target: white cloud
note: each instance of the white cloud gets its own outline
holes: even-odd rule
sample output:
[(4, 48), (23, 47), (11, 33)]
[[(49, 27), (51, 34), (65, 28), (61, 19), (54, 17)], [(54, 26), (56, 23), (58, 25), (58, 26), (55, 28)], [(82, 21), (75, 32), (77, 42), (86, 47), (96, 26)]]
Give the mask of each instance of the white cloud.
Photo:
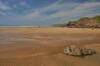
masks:
[(13, 9), (0, 1), (0, 9), (3, 10), (8, 10)]
[(6, 13), (4, 12), (0, 12), (0, 15), (6, 15)]
[[(63, 4), (59, 4), (61, 2), (61, 0), (58, 1), (48, 6), (42, 8), (36, 9), (35, 10), (33, 9), (33, 11), (30, 12), (30, 13), (27, 13), (27, 15), (25, 16), (25, 19), (29, 19), (30, 20), (35, 18), (35, 19), (37, 18), (37, 19), (39, 18), (39, 19), (44, 20), (49, 18), (50, 19), (50, 18), (59, 17), (60, 16), (61, 17), (61, 15), (63, 15), (62, 13), (61, 15), (58, 16), (56, 16), (57, 13), (59, 13), (59, 12), (67, 11), (67, 10), (70, 11), (68, 9), (74, 7), (78, 5), (77, 3), (72, 3), (70, 4), (70, 3), (67, 3), (67, 4), (66, 3), (63, 3)], [(58, 12), (48, 16), (43, 15), (43, 13), (48, 12), (48, 11), (57, 11)], [(72, 4), (74, 4), (72, 5)], [(55, 15), (55, 16), (54, 16)]]
[(26, 2), (22, 1), (24, 2), (20, 2), (18, 3), (13, 5), (13, 8), (20, 8), (20, 6), (28, 6)]
[[(26, 14), (22, 15), (23, 14), (19, 15), (17, 14), (16, 16), (14, 13), (15, 16), (9, 17), (11, 21), (12, 19), (14, 23), (15, 21), (18, 22), (22, 22), (23, 24), (27, 22), (29, 24), (28, 22), (33, 23), (35, 22), (39, 24), (43, 23), (45, 26), (45, 24), (49, 24), (52, 25), (50, 24), (61, 23), (66, 23), (68, 21), (82, 17), (87, 16), (91, 17), (92, 16), (100, 15), (100, 7), (99, 9), (100, 5), (100, 2), (93, 2), (79, 3), (72, 2), (68, 3), (69, 2), (61, 3), (62, 0), (58, 1), (48, 6), (42, 7), (44, 8), (31, 9), (31, 11), (28, 11)], [(55, 11), (54, 13), (48, 14), (47, 13), (51, 11)], [(24, 5), (26, 6), (25, 3)], [(11, 18), (13, 17), (13, 19)]]
[(20, 2), (20, 4), (18, 5), (25, 6), (26, 4), (26, 2)]
[[(70, 3), (72, 2), (68, 3), (60, 3), (60, 1), (57, 1), (57, 2), (50, 5), (46, 7), (37, 9), (34, 11), (26, 14), (28, 15), (24, 16), (25, 19), (31, 20), (35, 21), (34, 20), (40, 21), (53, 20), (59, 18), (60, 18), (60, 21), (63, 22), (69, 21), (70, 19), (78, 16), (82, 16), (81, 17), (85, 15), (86, 16), (91, 16), (89, 15), (93, 14), (95, 15), (93, 16), (98, 15), (94, 12), (91, 11), (98, 9), (97, 8), (95, 8), (100, 6), (100, 2), (94, 2), (80, 3), (72, 3), (74, 2)], [(46, 16), (44, 14), (42, 14), (49, 11), (58, 11), (54, 13)], [(99, 16), (100, 14), (100, 9), (97, 10), (99, 10)]]
[(17, 5), (15, 4), (14, 3), (13, 8), (17, 8)]
[[(96, 2), (98, 3), (83, 3), (85, 4), (76, 3), (79, 5), (75, 6), (74, 4), (75, 7), (73, 9), (69, 10), (62, 10), (56, 13), (49, 16), (49, 18), (61, 17), (64, 18), (65, 17), (66, 18), (72, 16), (77, 16), (78, 15), (87, 13), (92, 11), (92, 10), (96, 10), (96, 7), (99, 6), (100, 6), (100, 3)], [(71, 3), (70, 2), (70, 4), (71, 4)], [(70, 7), (70, 6), (69, 5), (69, 7)], [(63, 7), (62, 6), (62, 8), (63, 8)], [(87, 14), (87, 15), (88, 15), (89, 14)]]

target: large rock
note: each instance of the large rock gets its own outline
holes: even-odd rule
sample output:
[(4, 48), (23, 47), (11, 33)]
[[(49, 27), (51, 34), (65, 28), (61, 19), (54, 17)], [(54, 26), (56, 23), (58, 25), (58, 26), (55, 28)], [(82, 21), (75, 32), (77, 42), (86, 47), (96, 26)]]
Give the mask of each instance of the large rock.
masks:
[(92, 49), (84, 48), (78, 47), (74, 45), (70, 45), (72, 46), (68, 46), (65, 50), (64, 48), (64, 53), (68, 55), (77, 56), (81, 56), (92, 55), (96, 53), (96, 51)]

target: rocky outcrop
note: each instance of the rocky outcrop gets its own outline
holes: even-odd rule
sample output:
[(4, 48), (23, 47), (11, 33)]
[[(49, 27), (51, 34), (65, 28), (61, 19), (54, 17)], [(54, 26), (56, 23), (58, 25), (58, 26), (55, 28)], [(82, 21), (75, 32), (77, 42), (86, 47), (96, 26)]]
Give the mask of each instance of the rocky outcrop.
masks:
[(90, 18), (86, 17), (78, 19), (80, 20), (75, 21), (71, 21), (67, 24), (66, 25), (67, 27), (71, 27), (84, 28), (100, 28), (100, 16), (95, 16), (97, 17)]
[(98, 16), (91, 18), (85, 17), (81, 18), (78, 20), (74, 21), (70, 21), (66, 24), (56, 24), (52, 26), (55, 27), (64, 27), (77, 28), (100, 28), (100, 16)]
[(64, 53), (68, 55), (77, 56), (84, 56), (96, 54), (96, 51), (92, 49), (87, 48), (83, 48), (75, 46), (76, 45), (70, 45), (72, 46), (68, 46), (68, 47), (64, 49)]
[(54, 25), (52, 26), (54, 27), (66, 27), (66, 24), (56, 24)]

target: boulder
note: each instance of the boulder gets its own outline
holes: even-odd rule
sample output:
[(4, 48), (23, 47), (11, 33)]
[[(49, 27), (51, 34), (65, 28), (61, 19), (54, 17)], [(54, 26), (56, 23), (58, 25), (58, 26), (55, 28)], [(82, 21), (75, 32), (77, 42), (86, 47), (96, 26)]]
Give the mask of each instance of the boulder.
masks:
[(64, 49), (64, 53), (68, 55), (77, 56), (81, 56), (92, 55), (96, 53), (96, 51), (92, 49), (86, 48), (77, 47), (76, 45), (70, 45), (72, 46), (68, 46), (68, 47)]

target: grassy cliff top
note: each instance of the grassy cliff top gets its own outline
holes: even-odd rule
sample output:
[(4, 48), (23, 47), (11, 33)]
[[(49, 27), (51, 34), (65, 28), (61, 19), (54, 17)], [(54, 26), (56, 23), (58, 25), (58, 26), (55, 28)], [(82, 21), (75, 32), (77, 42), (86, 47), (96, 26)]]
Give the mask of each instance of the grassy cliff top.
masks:
[(79, 23), (86, 21), (88, 22), (89, 20), (93, 20), (97, 22), (98, 23), (100, 23), (100, 16), (96, 16), (91, 18), (85, 17), (81, 18), (78, 20), (77, 21), (77, 22), (81, 22)]

